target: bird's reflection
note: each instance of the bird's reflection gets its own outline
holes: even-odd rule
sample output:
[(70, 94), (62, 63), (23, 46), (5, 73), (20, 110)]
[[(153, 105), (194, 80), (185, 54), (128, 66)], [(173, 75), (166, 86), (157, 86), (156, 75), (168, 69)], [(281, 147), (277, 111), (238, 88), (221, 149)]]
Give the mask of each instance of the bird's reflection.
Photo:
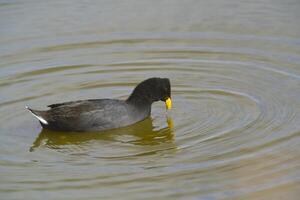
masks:
[(60, 146), (71, 145), (83, 144), (98, 140), (105, 141), (118, 142), (127, 143), (135, 145), (157, 145), (162, 143), (171, 142), (174, 140), (173, 127), (173, 120), (169, 117), (167, 117), (167, 126), (163, 128), (159, 129), (153, 126), (153, 118), (148, 118), (143, 121), (127, 127), (112, 130), (108, 131), (96, 132), (87, 132), (81, 133), (73, 132), (60, 132), (43, 129), (30, 148), (30, 151), (33, 151), (37, 148), (41, 146), (45, 146), (49, 148), (59, 148)]

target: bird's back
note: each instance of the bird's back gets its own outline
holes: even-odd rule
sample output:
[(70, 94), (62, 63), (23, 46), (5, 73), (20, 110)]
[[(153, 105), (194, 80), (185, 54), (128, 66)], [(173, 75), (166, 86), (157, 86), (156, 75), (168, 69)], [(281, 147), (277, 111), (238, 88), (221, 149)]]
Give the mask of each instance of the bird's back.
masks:
[(73, 131), (98, 131), (123, 127), (141, 120), (146, 117), (145, 115), (141, 116), (141, 115), (138, 116), (134, 115), (136, 109), (124, 101), (120, 100), (112, 99), (92, 99), (90, 100), (86, 100), (70, 102), (48, 105), (52, 109), (45, 111), (33, 111), (38, 114), (42, 116), (42, 118), (46, 120), (48, 124), (41, 123), (43, 127), (54, 130)]

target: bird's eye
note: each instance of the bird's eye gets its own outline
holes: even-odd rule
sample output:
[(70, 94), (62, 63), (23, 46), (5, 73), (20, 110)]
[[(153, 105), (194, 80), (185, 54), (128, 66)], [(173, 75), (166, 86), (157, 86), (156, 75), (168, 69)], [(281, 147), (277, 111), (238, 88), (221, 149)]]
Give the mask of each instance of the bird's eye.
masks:
[(163, 90), (166, 94), (168, 90), (167, 87), (164, 87)]

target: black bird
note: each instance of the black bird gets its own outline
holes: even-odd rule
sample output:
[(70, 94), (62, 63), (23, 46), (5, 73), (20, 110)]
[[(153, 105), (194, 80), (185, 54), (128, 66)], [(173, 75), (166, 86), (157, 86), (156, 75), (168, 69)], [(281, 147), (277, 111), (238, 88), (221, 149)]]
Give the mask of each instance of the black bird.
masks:
[(150, 78), (137, 85), (127, 100), (107, 99), (94, 99), (74, 101), (49, 105), (50, 109), (45, 111), (38, 111), (26, 107), (39, 121), (43, 128), (59, 131), (72, 131), (76, 132), (91, 131), (100, 131), (118, 128), (130, 125), (143, 120), (151, 115), (151, 104), (156, 101), (164, 101), (167, 109), (171, 109), (172, 105), (171, 98), (171, 88), (169, 79), (165, 78)]

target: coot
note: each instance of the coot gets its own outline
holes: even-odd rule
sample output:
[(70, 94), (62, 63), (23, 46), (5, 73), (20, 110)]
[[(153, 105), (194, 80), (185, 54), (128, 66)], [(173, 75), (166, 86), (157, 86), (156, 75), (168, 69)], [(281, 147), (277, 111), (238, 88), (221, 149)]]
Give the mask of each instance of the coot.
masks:
[(171, 109), (172, 105), (171, 98), (171, 88), (169, 78), (150, 78), (137, 85), (127, 100), (107, 99), (94, 99), (74, 101), (49, 105), (50, 110), (42, 111), (34, 110), (26, 107), (39, 121), (43, 128), (60, 131), (72, 131), (76, 132), (91, 131), (100, 131), (118, 128), (130, 125), (143, 120), (151, 115), (151, 104), (156, 101), (164, 101), (167, 109)]

